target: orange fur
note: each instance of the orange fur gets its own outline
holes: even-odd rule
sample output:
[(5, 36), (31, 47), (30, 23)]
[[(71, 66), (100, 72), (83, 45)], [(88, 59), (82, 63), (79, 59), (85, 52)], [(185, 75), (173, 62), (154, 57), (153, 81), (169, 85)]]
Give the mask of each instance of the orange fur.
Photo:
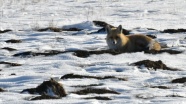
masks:
[(141, 34), (131, 35), (127, 36), (122, 33), (122, 27), (121, 25), (116, 28), (110, 28), (108, 25), (106, 29), (107, 29), (107, 36), (106, 40), (108, 45), (111, 50), (113, 50), (121, 52), (135, 52), (149, 50), (153, 50), (157, 51), (161, 50), (161, 47), (159, 43), (153, 39), (147, 36)]

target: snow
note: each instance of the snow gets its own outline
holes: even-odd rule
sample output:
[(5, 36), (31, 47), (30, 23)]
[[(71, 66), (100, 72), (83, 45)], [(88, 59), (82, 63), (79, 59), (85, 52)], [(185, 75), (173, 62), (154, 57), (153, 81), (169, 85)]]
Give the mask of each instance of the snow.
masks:
[[(44, 103), (80, 104), (120, 104), (118, 103), (139, 104), (149, 103), (158, 104), (184, 104), (186, 100), (185, 98), (177, 97), (165, 97), (173, 94), (186, 97), (186, 89), (184, 84), (174, 84), (170, 83), (172, 79), (185, 77), (186, 73), (186, 52), (176, 55), (172, 55), (165, 53), (153, 55), (142, 52), (130, 53), (125, 53), (113, 56), (109, 54), (93, 55), (86, 58), (80, 58), (75, 56), (71, 53), (67, 53), (46, 57), (40, 56), (24, 58), (18, 57), (13, 57), (14, 54), (27, 51), (42, 52), (49, 50), (58, 50), (62, 51), (67, 50), (95, 50), (106, 49), (108, 48), (105, 40), (106, 33), (93, 34), (86, 34), (100, 28), (95, 26), (92, 23), (93, 20), (101, 20), (113, 25), (117, 26), (121, 24), (123, 28), (132, 30), (132, 33), (136, 33), (153, 34), (157, 36), (157, 41), (167, 44), (171, 49), (185, 51), (186, 41), (186, 33), (177, 33), (173, 34), (165, 33), (161, 33), (155, 30), (149, 30), (146, 28), (153, 28), (158, 30), (171, 29), (186, 28), (186, 8), (186, 0), (104, 0), (33, 0), (0, 0), (0, 30), (11, 29), (14, 31), (0, 34), (0, 48), (9, 47), (17, 49), (17, 51), (8, 52), (10, 51), (0, 49), (0, 61), (4, 61), (22, 64), (22, 66), (11, 67), (3, 65), (0, 65), (0, 87), (8, 91), (6, 92), (0, 92), (0, 103), (4, 104), (19, 103), (29, 103), (33, 104)], [(55, 100), (41, 100), (31, 101), (25, 100), (36, 95), (22, 94), (20, 93), (23, 89), (34, 88), (46, 80), (51, 78), (55, 78), (58, 82), (63, 84), (65, 89), (68, 94), (67, 97)], [(81, 85), (89, 85), (92, 84), (104, 84), (98, 87), (111, 89), (121, 93), (120, 95), (110, 94), (99, 95), (95, 94), (83, 95), (72, 94), (71, 92), (79, 89), (70, 86)], [(138, 68), (129, 64), (146, 59), (156, 61), (160, 60), (170, 67), (181, 69), (183, 71), (149, 70), (145, 67)], [(99, 80), (95, 79), (67, 79), (63, 80), (59, 78), (68, 73), (73, 73), (82, 75), (126, 77), (129, 81), (123, 81), (112, 79)], [(32, 31), (35, 28), (42, 28), (52, 26), (65, 28), (76, 27), (84, 30), (74, 34), (74, 32), (61, 32), (57, 33), (49, 31), (41, 32)], [(106, 96), (112, 99), (108, 101), (91, 99), (90, 101), (82, 98), (96, 96)], [(22, 43), (6, 43), (5, 41), (10, 39), (19, 39), (23, 41)], [(171, 87), (168, 89), (151, 88), (147, 86), (157, 86), (159, 85)], [(140, 98), (136, 98), (137, 94)], [(14, 73), (17, 75), (10, 75)]]

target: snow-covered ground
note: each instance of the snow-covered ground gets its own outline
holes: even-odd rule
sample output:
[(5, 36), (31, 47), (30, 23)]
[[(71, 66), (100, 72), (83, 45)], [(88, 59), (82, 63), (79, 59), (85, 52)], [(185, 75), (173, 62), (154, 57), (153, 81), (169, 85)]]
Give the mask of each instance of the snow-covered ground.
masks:
[[(176, 50), (186, 51), (186, 33), (177, 33), (173, 34), (165, 33), (161, 33), (155, 30), (149, 30), (146, 28), (153, 28), (158, 30), (171, 29), (186, 28), (186, 0), (0, 0), (0, 30), (10, 29), (14, 31), (0, 34), (0, 48), (9, 47), (17, 49), (16, 51), (9, 51), (0, 49), (0, 61), (3, 61), (22, 64), (22, 66), (10, 67), (0, 64), (0, 87), (8, 91), (4, 92), (0, 92), (0, 103), (15, 104), (27, 103), (31, 104), (46, 103), (81, 104), (126, 104), (124, 103), (139, 104), (149, 103), (158, 104), (182, 104), (186, 103), (186, 89), (184, 84), (172, 84), (170, 80), (177, 78), (186, 77), (186, 52), (176, 55), (172, 55), (165, 53), (153, 55), (142, 52), (130, 53), (125, 53), (113, 56), (109, 54), (93, 55), (86, 58), (82, 58), (75, 56), (71, 53), (67, 53), (50, 56), (40, 56), (24, 58), (18, 57), (13, 57), (14, 54), (27, 51), (42, 52), (48, 50), (58, 50), (62, 51), (67, 50), (77, 50), (81, 49), (86, 50), (92, 50), (107, 49), (107, 45), (105, 39), (107, 33), (91, 34), (86, 33), (100, 29), (91, 22), (94, 20), (101, 20), (106, 22), (115, 26), (121, 25), (126, 29), (132, 30), (132, 33), (140, 33), (156, 35), (159, 42), (164, 43)], [(29, 94), (21, 94), (20, 92), (24, 89), (36, 87), (44, 81), (52, 78), (58, 79), (58, 82), (63, 84), (68, 96), (55, 100), (45, 100), (29, 101), (25, 99), (34, 95)], [(110, 94), (96, 95), (98, 94), (80, 95), (72, 94), (71, 92), (81, 89), (70, 86), (82, 85), (99, 84), (104, 84), (96, 87), (111, 89), (121, 93), (120, 95)], [(130, 66), (131, 63), (143, 60), (147, 59), (155, 61), (162, 60), (167, 66), (179, 69), (183, 71), (169, 71), (158, 69), (157, 71), (148, 69), (144, 67), (141, 69), (135, 66)], [(101, 76), (109, 76), (126, 77), (129, 81), (123, 81), (112, 79), (99, 80), (97, 79), (69, 79), (63, 80), (59, 78), (68, 73), (73, 73), (82, 75)], [(48, 31), (42, 32), (32, 31), (36, 28), (43, 28), (48, 26), (63, 27), (75, 26), (78, 28), (84, 29), (76, 35), (71, 35), (75, 32), (54, 32)], [(92, 99), (88, 100), (82, 98), (95, 96), (106, 96), (112, 99), (108, 101)], [(6, 43), (5, 40), (16, 39), (22, 40), (22, 43)], [(159, 85), (171, 87), (168, 89), (151, 88), (148, 86), (161, 86)], [(184, 97), (165, 97), (169, 95), (178, 95)], [(143, 97), (147, 99), (137, 98), (136, 96)], [(10, 75), (14, 73), (17, 75)]]

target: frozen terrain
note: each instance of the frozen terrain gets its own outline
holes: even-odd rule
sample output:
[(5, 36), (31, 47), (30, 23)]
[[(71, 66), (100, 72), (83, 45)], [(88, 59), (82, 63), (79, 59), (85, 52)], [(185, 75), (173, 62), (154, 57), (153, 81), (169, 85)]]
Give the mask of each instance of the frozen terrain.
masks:
[[(0, 0), (0, 30), (12, 29), (12, 31), (4, 33), (0, 33), (0, 62), (8, 62), (21, 64), (21, 66), (8, 66), (0, 63), (0, 87), (7, 91), (3, 92), (0, 92), (0, 103), (3, 104), (28, 104), (49, 103), (72, 104), (143, 104), (147, 103), (154, 104), (186, 104), (186, 88), (184, 83), (171, 83), (172, 80), (178, 78), (186, 77), (186, 32), (172, 34), (159, 32), (165, 29), (175, 29), (182, 28), (186, 29), (186, 0)], [(74, 55), (70, 52), (51, 56), (16, 57), (12, 56), (17, 53), (29, 51), (38, 52), (43, 52), (49, 50), (57, 50), (61, 51), (70, 50), (99, 50), (108, 48), (105, 39), (106, 33), (87, 34), (101, 28), (93, 24), (94, 19), (104, 21), (115, 26), (121, 25), (126, 29), (131, 30), (131, 33), (138, 33), (149, 34), (157, 36), (156, 40), (166, 45), (171, 49), (185, 52), (178, 54), (170, 54), (166, 53), (156, 54), (146, 54), (143, 52), (129, 53), (125, 53), (117, 55), (106, 54), (92, 55), (86, 58), (81, 58)], [(19, 93), (24, 89), (36, 87), (44, 81), (51, 79), (49, 78), (54, 78), (60, 83), (62, 83), (68, 95), (60, 99), (52, 100), (44, 100), (28, 101), (27, 99), (36, 95)], [(140, 67), (129, 65), (132, 63), (148, 59), (154, 61), (160, 60), (168, 66), (182, 70), (180, 71), (172, 71), (159, 69), (157, 70), (149, 70), (145, 67), (138, 68)], [(81, 89), (81, 87), (73, 87), (71, 86), (86, 85), (90, 85), (92, 84), (100, 84), (100, 86), (93, 86), (96, 88), (104, 88), (113, 90), (118, 92), (121, 94), (95, 94), (81, 95), (70, 93)], [(90, 78), (78, 79), (60, 79), (63, 75), (71, 73), (80, 75), (101, 76), (114, 76), (128, 79), (127, 81), (123, 81), (114, 79), (106, 79), (102, 80)], [(77, 32), (67, 31), (57, 32), (47, 31), (41, 32), (35, 31), (35, 29), (49, 27), (51, 26), (62, 28), (76, 27), (84, 30)], [(83, 99), (86, 97), (93, 97), (95, 96), (103, 96), (111, 98), (113, 100), (109, 100)], [(21, 40), (21, 43), (10, 43), (4, 42), (11, 39)], [(169, 89), (153, 88), (150, 86), (165, 86)], [(15, 51), (10, 51), (3, 49), (4, 47), (8, 47), (16, 49)], [(157, 29), (155, 30), (149, 30), (148, 28)]]

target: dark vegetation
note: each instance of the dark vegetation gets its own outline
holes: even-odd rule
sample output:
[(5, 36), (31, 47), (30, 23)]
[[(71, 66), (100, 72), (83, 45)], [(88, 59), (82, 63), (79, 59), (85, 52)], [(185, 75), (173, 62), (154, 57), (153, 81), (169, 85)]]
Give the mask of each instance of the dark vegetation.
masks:
[(1, 88), (0, 87), (0, 92), (5, 92), (5, 90)]
[(179, 69), (167, 67), (161, 60), (157, 61), (145, 60), (141, 60), (143, 61), (136, 62), (131, 64), (131, 65), (135, 65), (140, 67), (140, 66), (144, 65), (146, 67), (150, 70), (151, 69), (157, 70), (158, 69), (168, 70), (173, 71), (179, 71)]
[(152, 99), (156, 97), (152, 95), (151, 96), (147, 96), (147, 94), (143, 95), (145, 94), (137, 94), (135, 97), (139, 99)]
[[(67, 95), (64, 89), (62, 84), (59, 83), (52, 79), (48, 81), (45, 81), (40, 85), (35, 88), (26, 89), (21, 92), (22, 93), (29, 92), (27, 93), (33, 94), (37, 94), (37, 93), (41, 95), (41, 96), (35, 98), (35, 99), (39, 99), (44, 98), (44, 99), (46, 98), (50, 98), (55, 99), (53, 98), (59, 99), (57, 98), (65, 97)], [(52, 91), (55, 96), (52, 96), (48, 94), (49, 92), (47, 91)]]
[(154, 35), (145, 35), (153, 39), (158, 38)]
[(172, 94), (174, 95), (168, 95), (165, 97), (177, 97), (186, 98), (184, 96), (176, 95)]
[(7, 29), (6, 30), (2, 30), (4, 31), (0, 30), (0, 34), (3, 33), (9, 32), (13, 30)]
[(101, 83), (99, 84), (93, 84), (87, 85), (83, 85), (71, 86), (72, 87), (83, 87), (81, 88), (86, 87), (91, 87), (96, 86), (100, 86), (105, 85)]
[(97, 97), (88, 97), (84, 99), (90, 99), (103, 100), (113, 100), (111, 98), (107, 97), (95, 96)]
[(183, 51), (171, 50), (165, 49), (167, 50), (162, 50), (158, 51), (150, 50), (144, 51), (145, 53), (150, 54), (158, 54), (165, 53), (174, 54), (178, 54), (183, 53)]
[(16, 49), (8, 47), (3, 47), (5, 48), (0, 48), (2, 49), (10, 51), (16, 51)]
[[(106, 26), (108, 25), (112, 28), (114, 28), (114, 26), (107, 23), (103, 21), (93, 21), (94, 25), (101, 27), (103, 27), (96, 32), (93, 33), (107, 32), (106, 31)], [(130, 30), (123, 29), (123, 34), (128, 35), (129, 35), (130, 31)]]
[(9, 43), (21, 43), (22, 41), (21, 40), (11, 39), (4, 42)]
[(69, 79), (80, 78), (78, 79), (90, 78), (102, 80), (105, 79), (116, 79), (124, 81), (128, 81), (127, 80), (126, 78), (118, 78), (114, 76), (106, 76), (102, 77), (94, 76), (80, 75), (74, 74), (67, 74), (63, 76), (62, 75), (61, 79)]
[(175, 83), (185, 83), (186, 81), (186, 77), (183, 77), (181, 78), (174, 79), (170, 82)]
[(50, 99), (59, 99), (61, 98), (57, 97), (46, 95), (42, 95), (40, 96), (34, 97), (29, 100), (37, 100)]
[(157, 29), (150, 28), (146, 28), (149, 30), (155, 30)]
[(66, 29), (54, 27), (49, 27), (45, 28), (37, 29), (36, 31), (42, 32), (45, 31), (51, 31), (56, 32), (69, 31), (81, 31), (83, 29), (74, 28), (76, 27)]
[(177, 33), (186, 32), (186, 29), (166, 29), (160, 32), (164, 33)]
[(150, 86), (150, 88), (154, 88), (165, 89), (170, 89), (170, 87), (166, 86)]
[(80, 50), (75, 50), (73, 54), (74, 55), (78, 57), (85, 58), (90, 57), (88, 56), (95, 54), (97, 55), (102, 54), (106, 54), (104, 53), (109, 54), (115, 55), (120, 54), (121, 54), (121, 52), (117, 52), (109, 50), (98, 50), (94, 51)]
[(8, 62), (0, 61), (0, 64), (3, 64), (11, 66), (21, 66), (21, 64), (16, 63), (12, 63)]
[(35, 56), (41, 56), (39, 55), (46, 56), (50, 56), (59, 54), (64, 53), (66, 52), (54, 50), (49, 50), (51, 51), (39, 52), (32, 52), (30, 51), (18, 53), (13, 55), (15, 57), (24, 57), (22, 58), (26, 57), (24, 58), (28, 57)]
[(37, 29), (36, 31), (42, 32), (45, 31), (50, 31), (48, 30), (55, 32), (61, 32), (63, 30), (60, 28), (52, 27), (49, 27), (45, 28)]
[(12, 76), (17, 75), (15, 73), (11, 73), (10, 76)]
[(86, 88), (75, 92), (71, 92), (79, 95), (95, 94), (121, 94), (115, 91), (102, 88), (97, 89), (99, 88), (93, 88), (89, 87), (91, 88)]

